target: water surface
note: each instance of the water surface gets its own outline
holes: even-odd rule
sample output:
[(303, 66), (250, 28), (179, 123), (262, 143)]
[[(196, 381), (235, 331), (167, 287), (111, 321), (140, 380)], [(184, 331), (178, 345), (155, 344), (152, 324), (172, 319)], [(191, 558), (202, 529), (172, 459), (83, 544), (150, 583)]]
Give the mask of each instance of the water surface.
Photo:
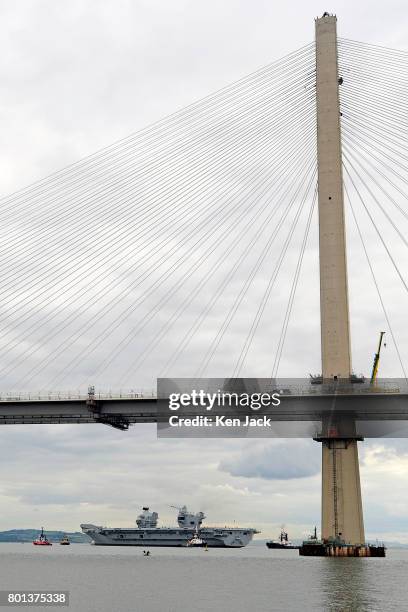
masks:
[[(70, 607), (58, 609), (76, 612), (249, 612), (277, 611), (285, 612), (314, 610), (328, 612), (387, 612), (408, 610), (408, 550), (388, 550), (387, 559), (308, 558), (299, 556), (296, 550), (288, 551), (270, 550), (263, 546), (253, 544), (243, 549), (211, 549), (207, 552), (201, 549), (151, 548), (151, 557), (145, 557), (139, 547), (98, 547), (87, 544), (73, 544), (67, 548), (56, 544), (48, 548), (35, 547), (31, 544), (1, 543), (0, 548), (1, 569), (0, 589), (70, 590)], [(36, 607), (31, 609), (39, 612), (58, 608)], [(6, 607), (0, 610), (23, 609)]]

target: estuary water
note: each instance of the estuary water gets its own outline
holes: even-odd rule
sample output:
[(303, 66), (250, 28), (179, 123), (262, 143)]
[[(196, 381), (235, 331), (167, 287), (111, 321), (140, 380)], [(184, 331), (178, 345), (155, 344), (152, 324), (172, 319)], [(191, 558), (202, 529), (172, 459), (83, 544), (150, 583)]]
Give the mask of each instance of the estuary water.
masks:
[[(132, 547), (96, 547), (89, 544), (73, 544), (69, 546), (35, 547), (31, 544), (1, 543), (0, 548), (0, 590), (62, 590), (70, 592), (70, 606), (57, 608), (73, 612), (260, 612), (268, 611), (381, 612), (408, 610), (408, 550), (388, 549), (386, 559), (336, 559), (298, 557), (298, 551), (275, 551), (253, 544), (243, 549), (211, 549), (207, 552), (201, 549), (175, 549), (151, 548), (151, 556), (145, 558), (141, 549)], [(30, 606), (30, 610), (51, 612), (56, 607)], [(23, 608), (5, 606), (1, 610), (20, 610)]]

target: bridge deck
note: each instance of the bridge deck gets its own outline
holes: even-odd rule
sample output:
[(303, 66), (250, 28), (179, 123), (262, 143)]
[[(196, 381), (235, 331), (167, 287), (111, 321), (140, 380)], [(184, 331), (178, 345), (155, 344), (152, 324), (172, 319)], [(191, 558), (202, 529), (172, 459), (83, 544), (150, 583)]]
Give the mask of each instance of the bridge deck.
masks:
[[(13, 424), (35, 424), (100, 423), (126, 430), (130, 424), (145, 423), (154, 423), (167, 420), (169, 415), (166, 402), (160, 402), (154, 395), (133, 394), (125, 396), (100, 395), (92, 398), (85, 396), (64, 396), (53, 395), (42, 397), (29, 395), (0, 397), (0, 425)], [(388, 393), (366, 394), (359, 393), (338, 395), (307, 393), (283, 395), (281, 405), (258, 411), (254, 415), (264, 414), (276, 421), (320, 421), (329, 415), (333, 418), (351, 418), (364, 421), (408, 421), (408, 394), (399, 392)], [(197, 416), (197, 409), (183, 410), (183, 416)], [(246, 410), (233, 409), (237, 415), (246, 413)]]

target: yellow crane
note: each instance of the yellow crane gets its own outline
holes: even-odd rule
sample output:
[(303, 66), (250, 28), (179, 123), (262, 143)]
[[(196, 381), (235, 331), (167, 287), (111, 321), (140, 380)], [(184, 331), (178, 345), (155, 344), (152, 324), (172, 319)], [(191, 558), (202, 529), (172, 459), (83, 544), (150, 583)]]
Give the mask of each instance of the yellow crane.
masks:
[[(379, 365), (380, 354), (385, 333), (386, 332), (382, 331), (380, 333), (380, 337), (377, 351), (374, 357), (374, 359), (371, 377), (370, 383), (373, 384), (375, 383), (377, 377)], [(385, 342), (384, 345), (385, 347)]]

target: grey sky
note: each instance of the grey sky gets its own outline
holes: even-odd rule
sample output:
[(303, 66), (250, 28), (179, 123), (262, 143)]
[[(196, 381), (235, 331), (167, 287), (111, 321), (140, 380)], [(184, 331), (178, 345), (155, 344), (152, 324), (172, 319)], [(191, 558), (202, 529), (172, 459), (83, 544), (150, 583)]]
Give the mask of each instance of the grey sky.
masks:
[[(338, 2), (333, 7), (317, 2), (275, 3), (263, 0), (214, 2), (171, 1), (72, 1), (68, 3), (22, 0), (18, 3), (0, 2), (2, 30), (1, 77), (1, 191), (4, 195), (107, 145), (313, 40), (314, 18), (325, 10), (338, 14), (340, 36), (407, 50), (408, 12), (404, 3)], [(81, 522), (130, 523), (143, 503), (156, 508), (167, 523), (174, 517), (165, 504), (187, 503), (208, 513), (211, 521), (223, 523), (233, 521), (259, 525), (267, 535), (273, 535), (283, 521), (290, 525), (293, 537), (309, 530), (319, 516), (318, 444), (300, 441), (301, 452), (293, 452), (293, 444), (234, 441), (189, 443), (156, 441), (153, 427), (134, 428), (128, 435), (92, 426), (88, 427), (1, 428), (1, 528), (47, 523), (49, 527), (74, 528)], [(368, 534), (408, 540), (405, 497), (408, 455), (406, 443), (370, 444), (365, 445), (362, 475)], [(296, 302), (282, 365), (285, 372), (302, 375), (319, 369), (318, 289), (314, 258), (313, 233), (299, 291), (305, 298)], [(350, 298), (353, 317), (353, 354), (356, 371), (369, 372), (374, 346), (384, 322), (372, 286), (366, 286), (367, 272), (354, 231), (350, 230)], [(377, 268), (386, 285), (388, 301), (407, 358), (408, 339), (403, 304), (378, 250)], [(260, 337), (250, 365), (258, 375), (268, 375), (269, 338)], [(382, 375), (400, 375), (391, 344), (383, 359)], [(158, 372), (155, 359), (143, 369), (140, 386), (148, 385)], [(214, 367), (222, 368), (228, 359), (228, 343)], [(238, 320), (235, 332), (239, 337), (246, 330), (247, 320)], [(291, 279), (282, 278), (280, 288), (283, 302)], [(73, 383), (87, 382), (86, 364)], [(265, 322), (278, 330), (272, 310)], [(34, 381), (37, 387), (47, 383), (47, 378)]]

